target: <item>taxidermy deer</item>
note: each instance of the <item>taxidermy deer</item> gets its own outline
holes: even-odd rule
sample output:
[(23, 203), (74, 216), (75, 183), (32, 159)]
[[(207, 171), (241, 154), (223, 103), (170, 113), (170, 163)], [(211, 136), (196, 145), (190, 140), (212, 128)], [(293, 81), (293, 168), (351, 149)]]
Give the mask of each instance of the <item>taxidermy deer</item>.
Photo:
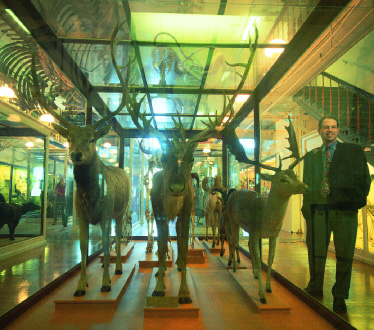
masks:
[[(167, 249), (168, 227), (169, 220), (174, 220), (177, 216), (177, 222), (176, 226), (177, 234), (178, 256), (176, 262), (181, 272), (181, 282), (179, 292), (179, 303), (183, 304), (192, 303), (186, 279), (186, 265), (188, 245), (189, 226), (194, 194), (192, 185), (191, 172), (194, 160), (193, 154), (197, 147), (198, 143), (217, 136), (222, 128), (223, 119), (230, 113), (228, 123), (233, 115), (233, 106), (236, 97), (242, 88), (247, 77), (257, 46), (258, 32), (256, 28), (256, 35), (255, 44), (249, 44), (250, 56), (246, 64), (236, 64), (232, 66), (244, 66), (245, 69), (240, 82), (234, 94), (227, 104), (225, 96), (224, 108), (221, 114), (209, 119), (209, 123), (204, 123), (207, 127), (188, 140), (179, 115), (177, 120), (173, 118), (176, 130), (179, 134), (173, 134), (172, 140), (151, 125), (151, 119), (146, 119), (146, 114), (140, 112), (141, 100), (137, 102), (137, 96), (134, 92), (128, 103), (127, 108), (136, 127), (147, 137), (152, 136), (158, 138), (162, 149), (162, 171), (156, 173), (153, 178), (153, 184), (150, 195), (158, 232), (158, 252), (159, 266), (158, 277), (154, 291), (152, 296), (165, 296), (164, 278), (166, 269), (165, 264), (165, 256)], [(117, 71), (118, 67), (114, 65)]]
[[(121, 251), (120, 245), (123, 219), (127, 209), (130, 193), (129, 189), (130, 185), (128, 176), (122, 169), (104, 165), (96, 151), (96, 141), (109, 133), (112, 126), (108, 125), (101, 128), (98, 127), (120, 112), (126, 103), (125, 94), (118, 108), (94, 124), (82, 127), (71, 124), (53, 110), (41, 93), (36, 73), (34, 57), (32, 73), (34, 84), (33, 94), (43, 108), (59, 120), (62, 125), (52, 124), (56, 131), (68, 140), (70, 157), (74, 166), (74, 176), (77, 186), (77, 192), (75, 201), (78, 217), (80, 235), (81, 265), (80, 277), (74, 296), (81, 296), (85, 295), (87, 283), (86, 270), (89, 224), (100, 224), (102, 231), (102, 237), (104, 257), (104, 267), (101, 292), (107, 292), (111, 290), (109, 271), (110, 228), (112, 219), (116, 220), (116, 236), (115, 240), (117, 252), (115, 274), (122, 274)], [(129, 65), (127, 71), (127, 77), (122, 88), (126, 89), (129, 77)], [(113, 43), (112, 39), (111, 49), (113, 58)]]
[(214, 248), (216, 244), (219, 245), (219, 238), (218, 231), (216, 236), (216, 230), (218, 226), (219, 219), (222, 213), (223, 203), (223, 199), (226, 194), (222, 185), (221, 180), (221, 175), (216, 175), (214, 182), (214, 186), (211, 188), (207, 187), (207, 182), (209, 178), (205, 178), (202, 182), (202, 186), (204, 191), (209, 193), (207, 197), (205, 209), (206, 221), (206, 240), (208, 240), (208, 229), (210, 225), (212, 228), (212, 232), (213, 236), (212, 241), (212, 248)]
[[(271, 269), (274, 258), (277, 238), (282, 226), (284, 218), (290, 197), (295, 194), (305, 194), (308, 190), (308, 186), (299, 180), (293, 169), (303, 158), (300, 158), (291, 121), (289, 118), (290, 126), (286, 128), (289, 134), (290, 149), (292, 153), (288, 158), (293, 157), (297, 159), (285, 170), (281, 170), (281, 164), (276, 168), (260, 164), (259, 166), (266, 169), (274, 171), (275, 175), (264, 174), (260, 174), (262, 179), (271, 181), (272, 185), (268, 197), (263, 197), (253, 191), (247, 190), (239, 190), (233, 193), (229, 199), (228, 204), (228, 214), (230, 219), (232, 234), (232, 246), (237, 247), (237, 243), (239, 232), (239, 227), (249, 233), (249, 240), (248, 245), (251, 255), (254, 276), (258, 279), (260, 300), (262, 303), (266, 303), (261, 274), (260, 238), (269, 238), (269, 248), (268, 263), (266, 285), (266, 291), (271, 293)], [(238, 161), (254, 164), (253, 162), (240, 156), (236, 153)], [(233, 257), (233, 271), (236, 272), (236, 261)]]

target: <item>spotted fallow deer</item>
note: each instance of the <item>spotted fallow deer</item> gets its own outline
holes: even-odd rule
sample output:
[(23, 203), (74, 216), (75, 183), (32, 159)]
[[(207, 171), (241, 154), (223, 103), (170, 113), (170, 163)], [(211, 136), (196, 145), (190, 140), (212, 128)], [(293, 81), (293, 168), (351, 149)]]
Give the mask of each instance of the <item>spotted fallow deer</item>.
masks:
[[(74, 176), (77, 188), (75, 204), (78, 216), (80, 240), (81, 260), (81, 267), (80, 276), (74, 296), (85, 296), (87, 283), (86, 269), (88, 246), (88, 236), (89, 224), (100, 224), (102, 231), (102, 238), (104, 258), (102, 285), (101, 292), (107, 292), (111, 290), (109, 271), (109, 265), (110, 231), (112, 219), (116, 221), (116, 232), (115, 239), (117, 255), (116, 260), (115, 274), (122, 274), (121, 248), (120, 243), (121, 239), (123, 218), (127, 208), (130, 194), (130, 184), (128, 176), (122, 169), (104, 165), (97, 154), (96, 147), (97, 140), (108, 134), (111, 128), (110, 124), (99, 129), (99, 126), (118, 114), (125, 105), (126, 98), (124, 95), (118, 108), (94, 124), (81, 127), (71, 124), (53, 109), (41, 93), (36, 73), (34, 58), (32, 72), (34, 84), (33, 94), (43, 108), (59, 120), (60, 124), (52, 124), (56, 131), (68, 140), (70, 158), (74, 166)], [(129, 73), (127, 74), (126, 83), (127, 85)]]
[[(228, 215), (231, 223), (232, 237), (232, 246), (237, 247), (237, 243), (240, 227), (249, 233), (249, 240), (248, 245), (251, 255), (254, 276), (258, 279), (260, 300), (264, 305), (266, 301), (261, 275), (260, 238), (269, 238), (269, 249), (266, 288), (266, 292), (272, 292), (270, 282), (272, 265), (274, 258), (277, 238), (282, 226), (289, 200), (292, 195), (299, 194), (305, 194), (308, 190), (308, 186), (299, 180), (293, 169), (302, 159), (299, 155), (291, 121), (290, 119), (290, 126), (285, 128), (289, 131), (290, 150), (296, 159), (286, 170), (281, 170), (281, 165), (277, 168), (261, 164), (257, 164), (263, 168), (274, 171), (275, 175), (264, 174), (260, 174), (262, 179), (271, 181), (272, 185), (268, 196), (264, 197), (253, 191), (249, 190), (239, 190), (231, 194), (228, 203)], [(238, 153), (234, 153), (238, 160), (247, 163), (253, 164), (253, 162), (243, 157), (238, 157)], [(236, 272), (236, 263), (235, 256), (233, 256), (233, 271)]]
[(165, 255), (167, 250), (168, 228), (168, 221), (177, 218), (176, 228), (177, 232), (178, 258), (176, 262), (181, 273), (181, 280), (179, 292), (179, 303), (187, 304), (192, 302), (186, 280), (186, 265), (188, 245), (189, 226), (193, 200), (193, 191), (191, 173), (194, 159), (193, 154), (197, 147), (198, 143), (217, 137), (222, 128), (224, 118), (229, 117), (228, 123), (234, 114), (233, 107), (236, 97), (241, 90), (247, 77), (257, 47), (258, 35), (257, 28), (255, 42), (249, 44), (250, 56), (246, 64), (236, 64), (232, 66), (244, 66), (244, 72), (232, 98), (227, 102), (225, 97), (224, 108), (221, 114), (209, 119), (209, 123), (203, 123), (208, 127), (188, 139), (178, 114), (178, 120), (173, 118), (176, 130), (179, 134), (174, 134), (172, 140), (151, 125), (151, 119), (147, 119), (145, 114), (140, 111), (142, 99), (138, 101), (135, 92), (130, 99), (127, 108), (136, 127), (147, 137), (152, 136), (158, 138), (162, 149), (162, 171), (156, 173), (153, 178), (153, 184), (150, 194), (158, 232), (158, 254), (159, 264), (158, 277), (154, 291), (152, 296), (165, 296), (164, 278), (166, 269), (165, 262)]

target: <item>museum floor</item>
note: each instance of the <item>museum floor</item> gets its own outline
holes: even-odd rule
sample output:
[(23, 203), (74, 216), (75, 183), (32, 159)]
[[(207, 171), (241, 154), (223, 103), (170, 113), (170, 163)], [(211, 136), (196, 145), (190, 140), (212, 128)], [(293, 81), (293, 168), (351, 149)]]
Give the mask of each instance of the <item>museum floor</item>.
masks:
[[(6, 329), (153, 329), (284, 329), (334, 329), (331, 325), (301, 299), (287, 290), (284, 286), (273, 280), (273, 294), (277, 293), (290, 304), (292, 309), (290, 314), (258, 314), (249, 302), (243, 289), (233, 279), (222, 263), (217, 259), (217, 255), (206, 253), (206, 262), (202, 265), (191, 265), (190, 267), (198, 298), (200, 309), (200, 315), (197, 319), (179, 318), (144, 318), (144, 307), (146, 291), (151, 273), (147, 270), (136, 268), (134, 275), (115, 312), (101, 317), (99, 313), (92, 311), (61, 316), (55, 314), (53, 301), (54, 295), (68, 284), (63, 284), (9, 325)], [(0, 261), (0, 314), (4, 314), (68, 270), (80, 260), (78, 238), (71, 235), (71, 229), (48, 224), (47, 245), (32, 250), (14, 257)], [(347, 302), (348, 313), (340, 316), (359, 330), (374, 329), (374, 267), (358, 262), (354, 262), (350, 298)], [(300, 235), (282, 232), (280, 236), (275, 259), (274, 269), (298, 287), (305, 288), (308, 278), (305, 247)], [(335, 258), (333, 254), (329, 254), (326, 271), (324, 298), (318, 301), (330, 310), (332, 303), (330, 289), (333, 283)], [(135, 248), (127, 263), (136, 263), (140, 255), (144, 255), (145, 243), (140, 241), (135, 243)], [(146, 231), (146, 224), (134, 228), (133, 235), (143, 235)], [(92, 252), (101, 246), (100, 239), (90, 247)], [(263, 249), (264, 261), (267, 256), (266, 242)], [(249, 260), (242, 256), (245, 264), (250, 264)], [(203, 231), (203, 228), (197, 228), (197, 232)], [(98, 258), (91, 263), (98, 262)], [(95, 237), (95, 231), (91, 237)]]

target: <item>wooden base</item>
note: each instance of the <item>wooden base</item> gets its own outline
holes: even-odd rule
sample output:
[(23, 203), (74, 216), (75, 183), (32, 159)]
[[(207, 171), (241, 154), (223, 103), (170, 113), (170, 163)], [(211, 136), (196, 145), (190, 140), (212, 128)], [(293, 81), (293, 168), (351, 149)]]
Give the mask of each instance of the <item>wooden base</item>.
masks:
[[(145, 251), (144, 255), (145, 259), (141, 260), (139, 260), (139, 267), (142, 268), (150, 268), (157, 267), (159, 266), (158, 255), (156, 254), (157, 250), (155, 247), (151, 253), (146, 253)], [(166, 261), (166, 267), (172, 267), (173, 265), (174, 256), (174, 252), (172, 247), (168, 242), (168, 246), (170, 258)]]
[(191, 245), (188, 249), (187, 261), (187, 265), (190, 264), (204, 264), (205, 262), (205, 251), (206, 251), (204, 247), (202, 247), (198, 239), (199, 238), (195, 238), (194, 245), (192, 248)]
[[(222, 263), (226, 268), (227, 269), (233, 269), (233, 267), (232, 266), (228, 266), (228, 261), (229, 257), (227, 256), (217, 256), (217, 257)], [(247, 269), (247, 267), (245, 266), (243, 266), (239, 263), (237, 263), (237, 269)]]
[[(125, 263), (131, 254), (134, 248), (135, 244), (136, 243), (132, 241), (127, 244), (121, 243), (121, 257), (122, 263)], [(110, 263), (116, 263), (116, 256), (117, 258), (116, 251), (114, 250), (112, 251), (110, 251)], [(100, 260), (103, 264), (104, 260), (104, 255), (102, 254), (100, 254)]]
[[(214, 252), (214, 254), (218, 253), (219, 254), (221, 252), (221, 248), (220, 247), (216, 247), (212, 248), (212, 243), (210, 242), (205, 241), (207, 240), (203, 240), (203, 246), (205, 246), (205, 249), (209, 252), (213, 254)], [(225, 253), (225, 248), (224, 251)]]
[[(267, 303), (265, 304), (261, 303), (260, 298), (258, 292), (258, 280), (254, 278), (252, 267), (247, 269), (242, 269), (238, 270), (234, 273), (232, 270), (228, 270), (232, 276), (242, 287), (248, 295), (250, 301), (257, 310), (258, 313), (279, 313), (286, 314), (290, 313), (291, 307), (286, 304), (279, 298), (275, 292), (271, 293), (265, 292), (265, 295)], [(262, 273), (264, 285), (265, 287), (266, 275), (264, 272)]]
[(152, 294), (155, 288), (157, 279), (155, 275), (158, 269), (154, 269), (151, 276), (147, 292), (146, 303), (144, 310), (144, 316), (147, 317), (157, 318), (162, 317), (170, 317), (174, 318), (179, 317), (198, 318), (200, 309), (198, 304), (198, 300), (190, 271), (187, 267), (187, 282), (192, 301), (192, 304), (178, 304), (178, 295), (180, 283), (180, 275), (176, 267), (174, 267), (167, 270), (164, 279), (166, 288), (164, 297), (153, 297)]
[[(100, 308), (116, 308), (123, 294), (130, 282), (135, 271), (136, 265), (132, 266), (126, 265), (123, 268), (123, 274), (119, 275), (113, 275), (111, 279), (111, 292), (101, 292), (103, 270), (100, 263), (97, 263), (87, 268), (87, 280), (89, 285), (86, 289), (86, 294), (81, 297), (74, 297), (74, 291), (65, 291), (58, 296), (54, 302), (56, 310), (75, 310), (78, 308), (92, 308), (94, 305)], [(110, 264), (109, 267), (110, 274), (114, 274), (115, 268), (115, 264)], [(75, 289), (79, 278), (79, 275), (73, 284)]]

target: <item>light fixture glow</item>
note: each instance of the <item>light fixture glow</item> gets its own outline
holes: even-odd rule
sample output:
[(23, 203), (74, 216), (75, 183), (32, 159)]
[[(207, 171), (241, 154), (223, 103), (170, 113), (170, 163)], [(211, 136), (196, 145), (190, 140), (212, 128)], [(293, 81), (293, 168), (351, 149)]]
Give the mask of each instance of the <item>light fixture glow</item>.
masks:
[(248, 40), (249, 39), (249, 35), (254, 33), (254, 25), (259, 26), (261, 20), (261, 16), (250, 16), (248, 20), (248, 22), (243, 32), (242, 37), (242, 41), (244, 42)]
[[(264, 52), (267, 57), (272, 57), (274, 53), (275, 54), (281, 54), (284, 50), (284, 48), (265, 48)], [(281, 39), (275, 39), (269, 42), (272, 44), (286, 44), (286, 41), (285, 41)]]
[(236, 102), (244, 102), (248, 100), (249, 96), (249, 95), (240, 94), (236, 96), (235, 101)]
[(50, 114), (49, 113), (41, 115), (39, 119), (40, 119), (40, 121), (44, 122), (53, 123), (55, 120), (53, 116)]
[(206, 146), (205, 148), (204, 146), (203, 153), (210, 153), (211, 152), (211, 148), (210, 150), (209, 146)]
[(69, 144), (70, 143), (66, 142), (62, 145), (66, 148), (70, 147), (69, 146)]
[(30, 148), (34, 147), (34, 143), (30, 141), (29, 141), (24, 145), (29, 148)]
[(15, 98), (15, 94), (13, 89), (12, 89), (8, 86), (5, 83), (5, 85), (0, 87), (0, 97)]
[(13, 12), (11, 9), (5, 9), (5, 10), (14, 20), (27, 34), (31, 34), (30, 32), (25, 26), (18, 18)]
[(16, 122), (21, 122), (21, 117), (20, 119), (19, 115), (15, 114), (10, 114), (7, 119), (9, 120), (7, 121)]
[(111, 143), (107, 142), (106, 141), (103, 145), (103, 147), (108, 148), (112, 147), (111, 146)]

